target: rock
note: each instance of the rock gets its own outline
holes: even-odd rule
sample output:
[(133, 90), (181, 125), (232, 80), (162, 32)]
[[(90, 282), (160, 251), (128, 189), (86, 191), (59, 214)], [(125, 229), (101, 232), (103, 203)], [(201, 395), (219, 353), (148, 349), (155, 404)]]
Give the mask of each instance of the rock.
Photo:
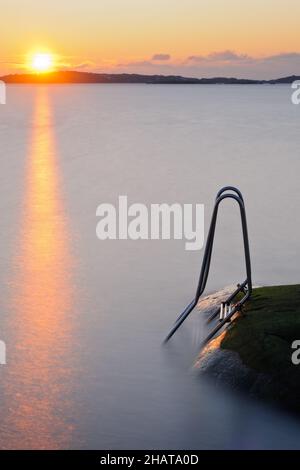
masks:
[(209, 349), (202, 353), (195, 364), (195, 367), (201, 375), (206, 376), (211, 380), (212, 380), (216, 388), (221, 388), (225, 385), (235, 390), (246, 391), (256, 395), (260, 388), (260, 384), (265, 384), (266, 376), (251, 369), (244, 365), (239, 356), (238, 353), (218, 347), (219, 348)]
[[(246, 305), (242, 315), (238, 313), (234, 319), (221, 334), (212, 340), (201, 352), (197, 359), (194, 367), (197, 372), (209, 378), (217, 388), (227, 386), (234, 390), (245, 392), (248, 396), (258, 398), (294, 412), (300, 413), (300, 366), (294, 365), (291, 360), (293, 340), (300, 338), (300, 285), (292, 286), (268, 286), (254, 289), (251, 299)], [(225, 289), (204, 299), (200, 305), (204, 312), (212, 311), (211, 306), (219, 303), (222, 296), (227, 294), (229, 288)]]

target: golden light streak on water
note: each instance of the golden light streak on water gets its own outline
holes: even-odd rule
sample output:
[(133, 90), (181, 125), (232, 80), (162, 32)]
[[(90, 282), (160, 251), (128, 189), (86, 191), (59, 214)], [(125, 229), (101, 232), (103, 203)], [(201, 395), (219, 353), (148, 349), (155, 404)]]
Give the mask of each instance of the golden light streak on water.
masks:
[(5, 448), (61, 448), (68, 447), (73, 434), (71, 393), (72, 383), (72, 331), (74, 324), (72, 312), (73, 303), (72, 276), (73, 262), (69, 246), (70, 238), (62, 196), (58, 159), (53, 132), (53, 121), (47, 87), (37, 87), (33, 120), (31, 146), (28, 157), (23, 210), (16, 252), (14, 275), (11, 285), (11, 309), (10, 326), (15, 331), (14, 340), (10, 349), (5, 381), (5, 395), (9, 404), (3, 424), (7, 436)]

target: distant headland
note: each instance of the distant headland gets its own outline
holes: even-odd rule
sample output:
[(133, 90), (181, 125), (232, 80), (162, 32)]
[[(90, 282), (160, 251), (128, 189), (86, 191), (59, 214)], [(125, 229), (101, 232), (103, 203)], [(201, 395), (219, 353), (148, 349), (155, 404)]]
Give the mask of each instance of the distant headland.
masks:
[(191, 78), (173, 75), (153, 75), (131, 74), (124, 73), (120, 74), (94, 73), (75, 71), (53, 71), (55, 72), (43, 73), (12, 74), (0, 77), (1, 80), (8, 84), (99, 84), (180, 84), (236, 84), (240, 85), (245, 84), (290, 84), (297, 80), (300, 80), (300, 76), (295, 75), (271, 80), (262, 80), (244, 79), (223, 77), (207, 78)]

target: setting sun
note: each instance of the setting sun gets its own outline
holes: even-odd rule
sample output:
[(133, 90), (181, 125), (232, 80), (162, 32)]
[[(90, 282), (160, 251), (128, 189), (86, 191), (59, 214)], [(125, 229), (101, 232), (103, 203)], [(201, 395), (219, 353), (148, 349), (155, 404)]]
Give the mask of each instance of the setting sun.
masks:
[(39, 72), (46, 72), (50, 71), (53, 67), (53, 58), (51, 54), (45, 53), (38, 53), (33, 56), (31, 64), (31, 67), (34, 71)]

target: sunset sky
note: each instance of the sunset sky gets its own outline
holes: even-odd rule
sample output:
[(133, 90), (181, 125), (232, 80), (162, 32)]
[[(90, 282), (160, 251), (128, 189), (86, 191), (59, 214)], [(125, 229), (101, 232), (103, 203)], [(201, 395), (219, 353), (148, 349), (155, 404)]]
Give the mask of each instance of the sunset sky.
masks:
[(87, 0), (83, 2), (67, 0), (54, 0), (47, 2), (32, 0), (1, 0), (0, 59), (0, 74), (21, 72), (27, 69), (30, 54), (37, 52), (49, 52), (54, 55), (57, 68), (104, 72), (124, 72), (176, 74), (199, 77), (220, 75), (256, 78), (272, 78), (284, 75), (300, 74), (300, 0), (172, 0)]

